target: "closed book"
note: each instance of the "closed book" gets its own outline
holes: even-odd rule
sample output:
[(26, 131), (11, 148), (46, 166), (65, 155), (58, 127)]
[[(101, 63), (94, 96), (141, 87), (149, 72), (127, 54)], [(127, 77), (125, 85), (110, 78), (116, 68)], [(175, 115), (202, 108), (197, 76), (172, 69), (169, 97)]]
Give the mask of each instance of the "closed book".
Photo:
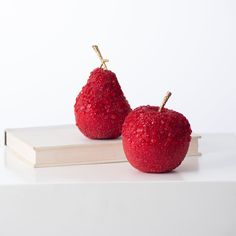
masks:
[[(117, 139), (97, 140), (92, 140), (85, 137), (75, 125), (62, 125), (59, 126), (27, 128), (7, 129), (5, 132), (5, 145), (17, 154), (17, 156), (30, 164), (34, 167), (42, 167), (63, 165), (86, 164), (120, 162), (127, 161), (123, 150), (121, 137)], [(198, 143), (199, 135), (193, 134), (187, 156), (188, 155), (199, 155), (198, 148)]]

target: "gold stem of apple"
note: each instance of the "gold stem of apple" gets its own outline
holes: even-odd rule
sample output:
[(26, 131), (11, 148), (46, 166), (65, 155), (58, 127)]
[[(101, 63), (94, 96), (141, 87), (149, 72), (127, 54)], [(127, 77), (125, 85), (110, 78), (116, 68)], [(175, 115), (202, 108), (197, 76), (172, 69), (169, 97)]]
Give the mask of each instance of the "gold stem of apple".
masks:
[(165, 96), (160, 107), (159, 108), (159, 112), (161, 112), (168, 100), (172, 94), (172, 93), (168, 91)]
[(99, 58), (101, 62), (101, 66), (99, 67), (106, 69), (107, 70), (106, 62), (110, 62), (108, 61), (110, 60), (106, 59), (103, 58), (101, 53), (97, 45), (93, 45), (92, 47), (96, 53)]

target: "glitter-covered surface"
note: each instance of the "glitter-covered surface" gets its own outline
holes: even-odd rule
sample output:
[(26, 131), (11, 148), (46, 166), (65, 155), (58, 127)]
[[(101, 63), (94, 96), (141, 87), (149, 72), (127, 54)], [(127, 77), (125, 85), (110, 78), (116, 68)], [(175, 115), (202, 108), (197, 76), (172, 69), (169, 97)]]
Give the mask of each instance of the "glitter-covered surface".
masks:
[(83, 134), (88, 137), (94, 139), (105, 139), (116, 138), (121, 135), (121, 131), (122, 125), (126, 116), (131, 110), (130, 106), (123, 93), (117, 79), (115, 74), (111, 71), (100, 68), (96, 68), (96, 69), (92, 71), (86, 85), (82, 89), (82, 90), (77, 97), (74, 107), (75, 116), (76, 120), (76, 124)]
[(181, 113), (163, 108), (162, 112), (158, 112), (159, 107), (149, 106), (142, 106), (134, 110), (127, 116), (123, 125), (122, 132), (123, 145), (126, 156), (131, 165), (143, 172), (168, 172), (180, 165), (187, 153), (191, 137), (191, 128), (188, 121)]

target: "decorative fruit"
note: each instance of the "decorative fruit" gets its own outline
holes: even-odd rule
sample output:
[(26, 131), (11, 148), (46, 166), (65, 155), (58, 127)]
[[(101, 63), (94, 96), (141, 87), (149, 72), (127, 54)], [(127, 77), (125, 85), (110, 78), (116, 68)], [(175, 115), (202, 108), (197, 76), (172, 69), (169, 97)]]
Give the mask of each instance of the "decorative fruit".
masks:
[(122, 125), (125, 118), (131, 110), (130, 106), (123, 93), (116, 77), (115, 73), (107, 69), (106, 63), (108, 60), (103, 58), (97, 46), (92, 46), (98, 55), (102, 63), (100, 68), (97, 68), (92, 71), (86, 85), (82, 89), (82, 90), (77, 97), (74, 109), (76, 124), (82, 133), (86, 136), (92, 139), (110, 139), (119, 137), (121, 134)]
[(169, 91), (160, 107), (154, 106), (142, 106), (135, 109), (131, 112), (129, 114), (126, 118), (123, 125), (122, 132), (123, 147), (127, 158), (131, 165), (137, 169), (144, 172), (157, 173), (168, 172), (179, 166), (184, 159), (187, 153), (191, 139), (191, 128), (189, 122), (182, 114), (175, 111), (163, 108), (171, 94)]

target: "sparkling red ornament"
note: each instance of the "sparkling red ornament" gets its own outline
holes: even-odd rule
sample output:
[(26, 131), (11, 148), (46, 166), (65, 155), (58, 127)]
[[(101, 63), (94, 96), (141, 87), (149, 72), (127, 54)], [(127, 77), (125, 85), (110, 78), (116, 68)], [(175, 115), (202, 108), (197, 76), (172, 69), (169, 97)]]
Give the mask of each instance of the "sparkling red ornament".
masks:
[(131, 110), (130, 106), (123, 93), (116, 76), (112, 71), (101, 68), (97, 68), (92, 71), (86, 85), (82, 89), (82, 90), (77, 97), (74, 109), (76, 124), (82, 133), (86, 136), (92, 139), (111, 139), (119, 137), (121, 134), (122, 125), (125, 118)]
[(141, 106), (129, 113), (124, 122), (122, 130), (122, 134), (123, 146), (127, 159), (133, 167), (143, 172), (157, 173), (168, 172), (179, 166), (184, 159), (187, 153), (191, 139), (191, 128), (189, 123), (185, 116), (175, 111), (164, 108), (159, 113), (159, 107), (151, 106)]

